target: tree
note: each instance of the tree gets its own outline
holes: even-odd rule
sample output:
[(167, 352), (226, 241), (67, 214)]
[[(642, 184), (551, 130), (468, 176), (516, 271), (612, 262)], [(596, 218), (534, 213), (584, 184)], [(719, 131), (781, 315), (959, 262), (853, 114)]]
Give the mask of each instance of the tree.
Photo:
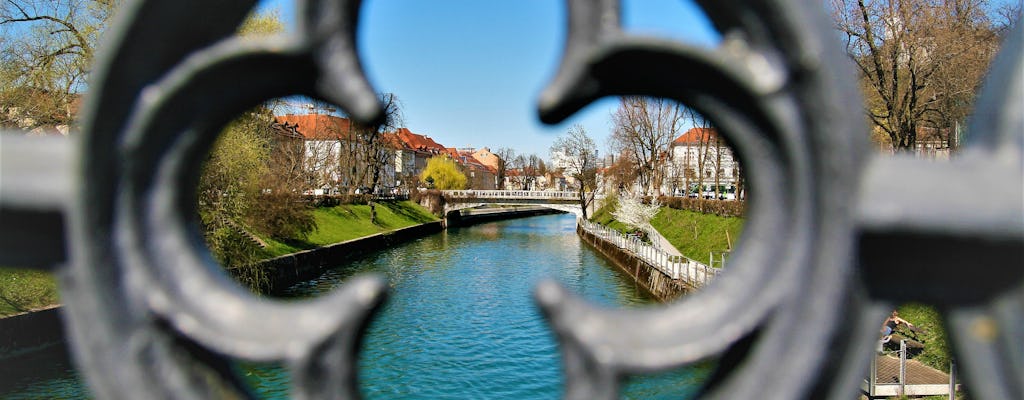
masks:
[(384, 122), (376, 126), (368, 126), (354, 125), (354, 133), (351, 137), (347, 147), (350, 151), (347, 155), (351, 169), (355, 174), (351, 177), (351, 181), (357, 184), (349, 186), (351, 191), (356, 186), (365, 186), (375, 190), (379, 187), (387, 166), (393, 162), (395, 154), (392, 144), (384, 139), (384, 133), (395, 131), (405, 123), (400, 100), (394, 93), (382, 93), (377, 95), (384, 106), (385, 114)]
[(0, 71), (0, 127), (14, 127), (28, 130), (42, 126), (71, 126), (78, 103), (101, 35), (120, 1), (114, 0), (6, 0), (0, 4)]
[(620, 196), (616, 208), (612, 213), (613, 217), (618, 221), (626, 225), (643, 231), (650, 236), (653, 230), (650, 222), (660, 210), (661, 205), (656, 198), (652, 199), (649, 205), (644, 203), (639, 193), (635, 193), (627, 196)]
[(985, 0), (832, 0), (833, 18), (837, 28), (845, 39), (847, 52), (859, 70), (861, 87), (866, 99), (865, 113), (874, 126), (886, 136), (895, 152), (914, 148), (920, 126), (949, 131), (952, 123), (962, 121), (973, 107), (974, 98), (981, 80), (996, 50), (998, 37), (985, 11), (989, 3)]
[(649, 195), (659, 194), (668, 160), (667, 154), (669, 146), (673, 139), (679, 135), (684, 121), (685, 107), (676, 102), (661, 98), (635, 97), (622, 97), (619, 106), (612, 116), (614, 127), (609, 141), (615, 153), (627, 155), (635, 167), (637, 180), (643, 193)]
[(577, 123), (568, 129), (567, 135), (558, 137), (554, 142), (551, 148), (552, 154), (560, 154), (567, 164), (567, 168), (563, 171), (571, 177), (581, 205), (583, 219), (587, 218), (587, 209), (592, 204), (597, 186), (596, 175), (597, 150), (593, 139), (588, 136), (583, 126)]
[[(312, 213), (312, 207), (301, 199), (301, 195), (309, 180), (309, 173), (306, 167), (304, 140), (294, 127), (276, 123), (274, 117), (277, 102), (269, 101), (240, 115), (222, 130), (203, 166), (197, 191), (198, 209), (204, 237), (215, 258), (226, 268), (235, 268), (244, 283), (255, 289), (263, 283), (262, 272), (256, 268), (251, 268), (263, 255), (254, 241), (261, 236), (287, 241), (304, 239), (316, 226)], [(272, 17), (256, 15), (257, 23), (246, 22), (240, 32), (244, 36), (268, 34), (283, 30), (283, 23), (273, 23)]]
[(638, 178), (638, 169), (635, 167), (636, 163), (630, 151), (623, 151), (605, 171), (604, 175), (606, 188), (619, 192), (623, 192), (630, 188), (634, 187)]
[(522, 183), (524, 190), (535, 190), (537, 177), (543, 175), (541, 171), (545, 168), (542, 159), (535, 154), (530, 154), (523, 159), (522, 164), (522, 174), (524, 181)]
[(467, 177), (460, 170), (455, 161), (446, 155), (431, 157), (421, 174), (421, 181), (430, 185), (439, 190), (460, 190), (465, 188), (467, 184)]
[(232, 121), (221, 133), (203, 167), (197, 192), (198, 198), (198, 210), (206, 242), (213, 254), (224, 267), (231, 268), (253, 263), (257, 258), (258, 249), (248, 244), (242, 231), (246, 229), (241, 224), (256, 211), (257, 197), (260, 191), (260, 179), (269, 173), (267, 165), (269, 143), (266, 135), (259, 132), (260, 119), (249, 114)]
[(515, 169), (516, 166), (511, 165), (515, 163), (517, 155), (514, 149), (506, 147), (497, 149), (495, 154), (498, 158), (497, 172), (496, 175), (498, 183), (498, 189), (505, 189), (505, 184), (506, 178), (510, 169)]

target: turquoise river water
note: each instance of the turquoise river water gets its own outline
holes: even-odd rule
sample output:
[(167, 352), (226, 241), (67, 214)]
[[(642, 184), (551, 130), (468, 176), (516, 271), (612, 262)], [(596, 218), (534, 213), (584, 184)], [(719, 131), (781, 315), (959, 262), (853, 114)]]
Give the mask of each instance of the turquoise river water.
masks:
[[(355, 274), (376, 273), (384, 275), (390, 284), (390, 296), (369, 327), (359, 359), (359, 386), (366, 399), (558, 399), (562, 394), (560, 355), (554, 337), (532, 300), (532, 291), (540, 279), (552, 278), (591, 301), (609, 307), (641, 307), (654, 305), (625, 275), (576, 236), (573, 215), (549, 215), (458, 228), (406, 243), (329, 271), (320, 277), (289, 288), (288, 296), (305, 297), (328, 291)], [(0, 362), (0, 398), (80, 398), (89, 397), (61, 345)], [(675, 399), (692, 397), (707, 373), (697, 369), (685, 369), (652, 376), (633, 377), (623, 386), (622, 399)], [(238, 368), (260, 398), (288, 398), (288, 374), (275, 365), (245, 365)]]

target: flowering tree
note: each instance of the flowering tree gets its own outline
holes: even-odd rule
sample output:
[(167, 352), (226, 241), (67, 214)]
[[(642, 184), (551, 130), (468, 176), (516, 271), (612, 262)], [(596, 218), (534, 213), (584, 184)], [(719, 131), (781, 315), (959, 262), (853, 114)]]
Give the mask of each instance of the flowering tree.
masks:
[(653, 228), (650, 224), (650, 222), (660, 209), (661, 205), (656, 199), (652, 199), (651, 204), (644, 204), (639, 194), (633, 194), (619, 199), (616, 210), (612, 212), (613, 217), (618, 221), (631, 227), (642, 230), (649, 235)]

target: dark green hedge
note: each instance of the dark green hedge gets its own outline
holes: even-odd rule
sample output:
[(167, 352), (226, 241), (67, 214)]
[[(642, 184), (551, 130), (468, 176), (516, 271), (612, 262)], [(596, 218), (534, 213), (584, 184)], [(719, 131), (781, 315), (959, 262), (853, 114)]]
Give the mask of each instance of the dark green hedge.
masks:
[(745, 201), (720, 200), (665, 196), (659, 196), (658, 200), (663, 206), (675, 209), (683, 210), (687, 210), (726, 217), (743, 217), (745, 214)]

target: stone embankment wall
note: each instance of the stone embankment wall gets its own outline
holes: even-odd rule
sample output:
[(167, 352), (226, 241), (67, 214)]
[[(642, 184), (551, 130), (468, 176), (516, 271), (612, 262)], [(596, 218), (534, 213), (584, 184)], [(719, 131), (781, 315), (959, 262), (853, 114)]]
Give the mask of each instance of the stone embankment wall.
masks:
[(440, 232), (444, 229), (442, 221), (435, 221), (351, 240), (309, 250), (302, 251), (281, 256), (262, 262), (260, 266), (265, 269), (269, 284), (268, 293), (277, 293), (286, 288), (300, 282), (312, 279), (318, 276), (325, 270), (352, 259), (381, 250), (399, 243)]
[(681, 280), (674, 280), (669, 276), (632, 254), (620, 248), (613, 243), (604, 240), (597, 236), (590, 233), (578, 225), (577, 232), (584, 241), (596, 249), (623, 271), (630, 275), (640, 287), (659, 301), (666, 302), (673, 300), (693, 290), (692, 288)]
[(63, 331), (60, 314), (60, 306), (47, 309), (16, 315), (0, 319), (0, 363), (8, 357), (12, 357), (31, 349), (63, 341)]

